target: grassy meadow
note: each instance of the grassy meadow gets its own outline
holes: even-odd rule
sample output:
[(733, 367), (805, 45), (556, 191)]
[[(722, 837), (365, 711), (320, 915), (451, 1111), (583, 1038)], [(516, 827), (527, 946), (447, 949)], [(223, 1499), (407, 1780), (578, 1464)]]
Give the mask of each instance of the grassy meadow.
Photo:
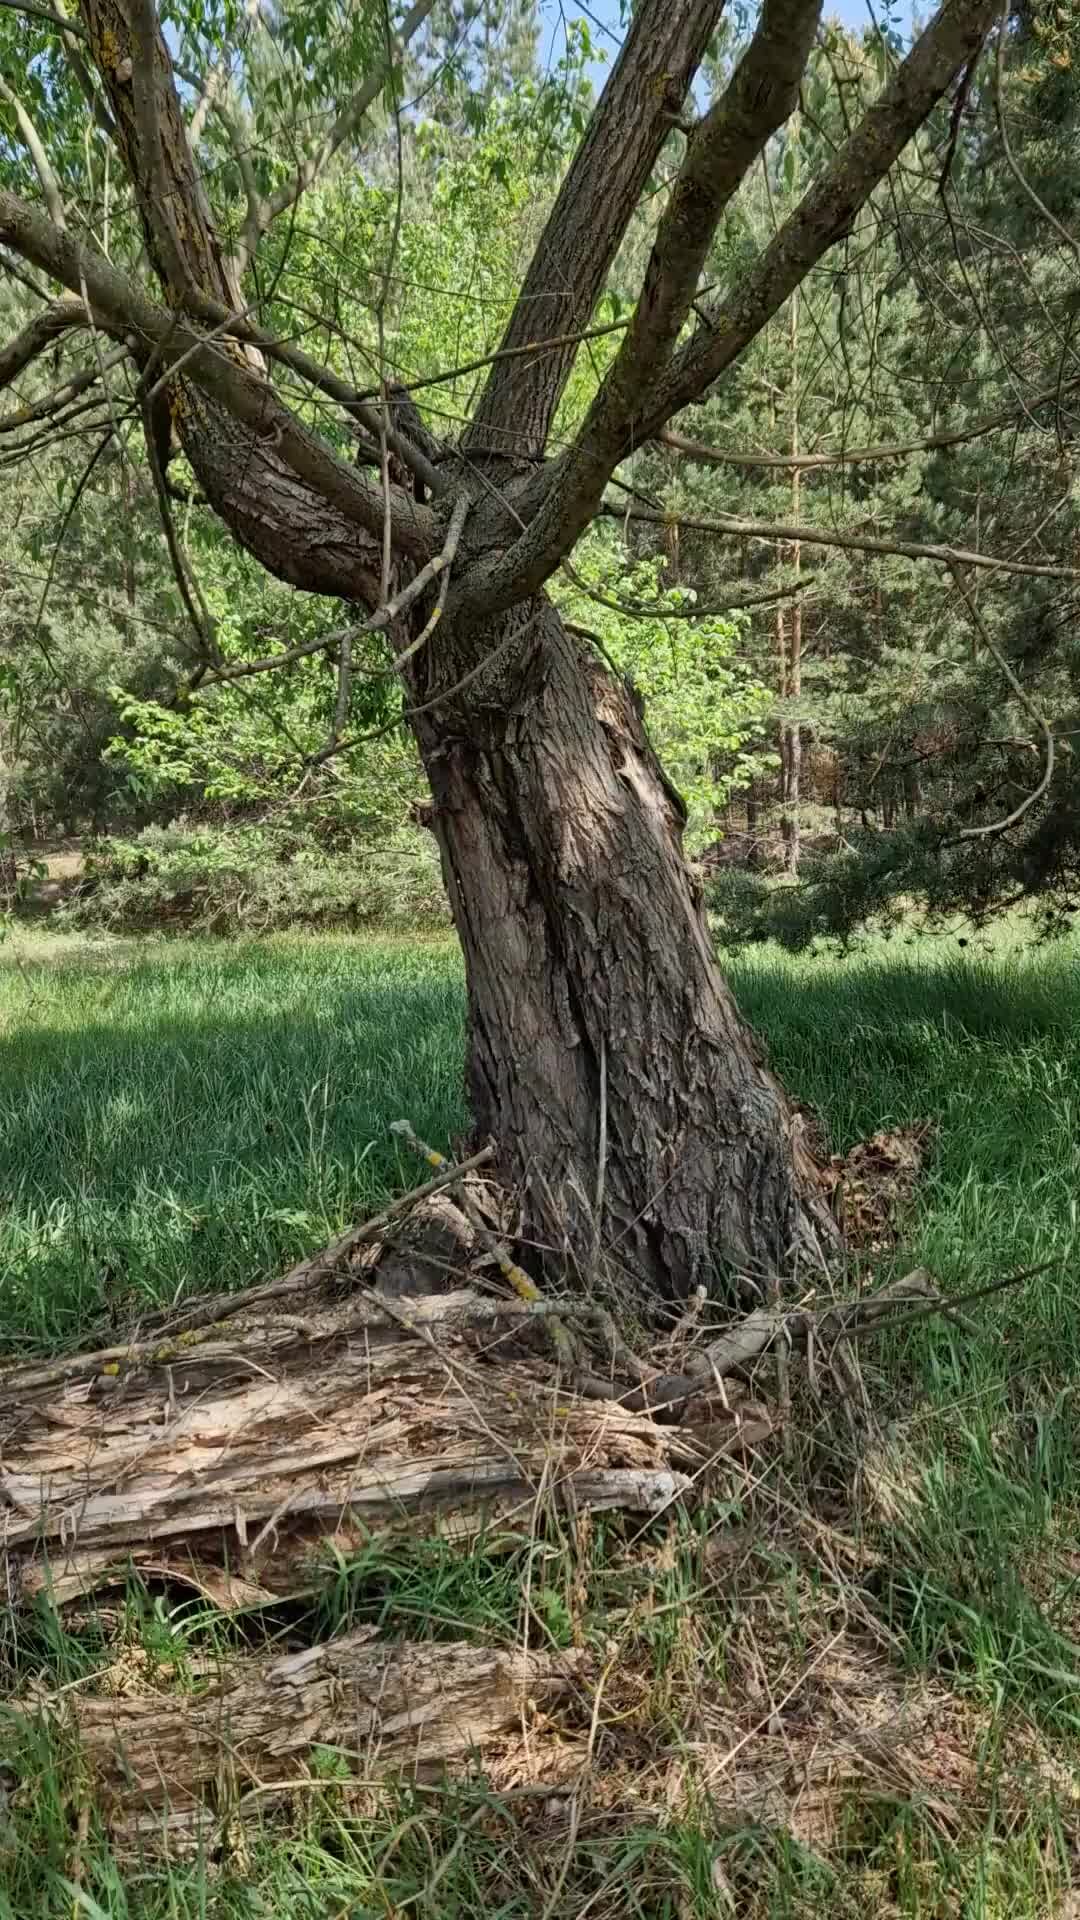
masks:
[[(999, 1920), (1080, 1914), (1076, 1757), (1080, 1754), (1080, 1307), (1075, 1247), (1080, 1163), (1080, 947), (1029, 948), (1016, 928), (991, 940), (919, 937), (795, 960), (764, 948), (732, 958), (729, 975), (781, 1078), (822, 1120), (839, 1151), (879, 1129), (931, 1121), (931, 1155), (899, 1248), (877, 1264), (876, 1278), (921, 1263), (956, 1294), (1050, 1260), (1052, 1270), (970, 1307), (966, 1324), (927, 1319), (864, 1358), (888, 1457), (856, 1466), (842, 1417), (822, 1413), (753, 1490), (632, 1540), (601, 1526), (560, 1557), (534, 1545), (510, 1556), (430, 1546), (369, 1557), (318, 1604), (319, 1634), (370, 1618), (384, 1631), (516, 1639), (526, 1592), (554, 1640), (623, 1648), (593, 1729), (591, 1768), (624, 1783), (581, 1813), (470, 1779), (438, 1792), (402, 1788), (358, 1820), (332, 1781), (285, 1825), (268, 1825), (239, 1863), (123, 1873), (79, 1812), (77, 1768), (54, 1737), (0, 1718), (0, 1919), (231, 1920), (289, 1912), (300, 1920), (360, 1920), (363, 1915), (666, 1916), (860, 1914)], [(243, 1286), (285, 1267), (415, 1177), (386, 1130), (402, 1114), (438, 1146), (464, 1130), (462, 967), (450, 940), (283, 938), (254, 942), (89, 941), (16, 932), (0, 948), (0, 1354), (9, 1357), (102, 1343), (145, 1311), (208, 1289)], [(922, 1779), (880, 1764), (872, 1788), (836, 1778), (827, 1835), (753, 1812), (720, 1820), (710, 1800), (662, 1788), (681, 1752), (699, 1747), (709, 1711), (751, 1772), (757, 1731), (794, 1766), (813, 1701), (857, 1683), (844, 1666), (855, 1646), (866, 1650), (867, 1722), (891, 1689), (924, 1689), (942, 1762)], [(0, 1647), (0, 1687), (80, 1685), (134, 1643), (183, 1673), (185, 1651), (232, 1631), (201, 1607), (171, 1608), (135, 1592), (100, 1620), (10, 1622)], [(740, 1558), (717, 1548), (754, 1526), (771, 1499), (776, 1525)], [(821, 1554), (809, 1556), (789, 1511), (810, 1512)], [(1004, 1778), (1020, 1754), (1035, 1756), (1023, 1791)], [(855, 1557), (824, 1552), (829, 1535), (867, 1544)]]

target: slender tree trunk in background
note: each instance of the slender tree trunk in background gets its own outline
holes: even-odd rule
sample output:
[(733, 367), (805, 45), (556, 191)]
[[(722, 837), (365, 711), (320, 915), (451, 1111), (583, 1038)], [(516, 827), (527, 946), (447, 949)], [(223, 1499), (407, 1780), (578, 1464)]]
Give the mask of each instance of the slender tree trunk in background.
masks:
[(16, 898), (18, 882), (18, 864), (13, 840), (14, 828), (11, 807), (11, 790), (14, 772), (12, 744), (8, 722), (0, 711), (0, 911), (9, 911)]
[[(431, 818), (466, 964), (470, 1019), (469, 1092), (477, 1130), (499, 1141), (505, 1168), (527, 1195), (526, 1240), (538, 1241), (556, 1270), (586, 1268), (599, 1204), (603, 1242), (643, 1289), (676, 1298), (725, 1264), (775, 1271), (828, 1249), (834, 1235), (792, 1107), (766, 1066), (716, 966), (713, 944), (682, 850), (682, 804), (661, 771), (629, 694), (565, 631), (555, 610), (542, 602), (534, 629), (503, 675), (464, 710), (415, 727), (434, 795)], [(507, 620), (521, 622), (519, 608), (491, 632), (490, 649), (505, 649)]]
[(133, 607), (136, 599), (136, 549), (135, 526), (136, 487), (134, 471), (129, 460), (125, 459), (122, 464), (121, 481), (121, 492), (124, 509), (124, 588), (127, 604)]
[(746, 791), (746, 831), (748, 844), (746, 850), (746, 861), (749, 866), (756, 867), (760, 864), (760, 853), (757, 841), (759, 829), (760, 807), (758, 780), (752, 780)]
[[(798, 874), (800, 855), (800, 813), (802, 742), (800, 722), (797, 716), (786, 722), (783, 754), (784, 768), (784, 809), (782, 820), (785, 871), (794, 879)], [(785, 650), (786, 698), (797, 707), (801, 694), (802, 615), (801, 597), (797, 595), (792, 602), (788, 614), (787, 646)], [(794, 457), (799, 454), (799, 387), (798, 364), (799, 328), (799, 297), (796, 291), (790, 303), (791, 395), (791, 422), (790, 451)], [(793, 524), (798, 525), (801, 503), (801, 479), (799, 467), (792, 470), (791, 507)], [(796, 541), (791, 548), (792, 567), (797, 580), (801, 572), (801, 543)], [(793, 140), (798, 141), (798, 115), (793, 122)]]

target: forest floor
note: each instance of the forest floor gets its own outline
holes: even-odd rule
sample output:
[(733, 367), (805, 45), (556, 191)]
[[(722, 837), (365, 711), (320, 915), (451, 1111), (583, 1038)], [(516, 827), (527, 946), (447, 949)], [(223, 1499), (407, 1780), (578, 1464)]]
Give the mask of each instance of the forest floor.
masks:
[[(374, 1545), (310, 1603), (305, 1643), (357, 1628), (516, 1647), (524, 1633), (595, 1655), (597, 1675), (581, 1726), (531, 1724), (492, 1763), (448, 1785), (371, 1791), (337, 1752), (319, 1756), (289, 1815), (244, 1832), (224, 1863), (132, 1866), (114, 1857), (80, 1791), (77, 1758), (40, 1724), (0, 1717), (0, 1919), (361, 1920), (362, 1915), (622, 1917), (893, 1915), (910, 1920), (1075, 1920), (1080, 1911), (1080, 1319), (1076, 1251), (1080, 1156), (1080, 947), (1029, 948), (1015, 928), (994, 938), (900, 938), (850, 955), (789, 958), (765, 948), (733, 960), (729, 977), (787, 1086), (820, 1114), (838, 1151), (879, 1130), (933, 1123), (929, 1159), (898, 1244), (872, 1263), (875, 1281), (921, 1264), (956, 1294), (1051, 1260), (1037, 1279), (972, 1306), (968, 1325), (926, 1318), (863, 1356), (883, 1440), (860, 1456), (841, 1415), (810, 1407), (787, 1445), (736, 1468), (716, 1499), (651, 1524), (602, 1518), (559, 1541)], [(0, 945), (0, 1359), (105, 1343), (147, 1310), (279, 1272), (417, 1177), (386, 1129), (401, 1114), (440, 1148), (463, 1130), (461, 962), (452, 941), (288, 937), (256, 942), (92, 940), (20, 930)], [(10, 1700), (91, 1684), (190, 1690), (209, 1651), (236, 1646), (238, 1628), (209, 1605), (135, 1590), (95, 1612), (10, 1614), (0, 1644), (0, 1692)], [(288, 1643), (296, 1620), (270, 1619), (244, 1629)]]

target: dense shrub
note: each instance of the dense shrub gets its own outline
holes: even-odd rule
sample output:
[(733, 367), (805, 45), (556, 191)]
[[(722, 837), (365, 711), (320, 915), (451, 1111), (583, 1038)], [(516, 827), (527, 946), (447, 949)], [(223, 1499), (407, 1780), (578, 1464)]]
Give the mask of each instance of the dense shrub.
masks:
[(381, 926), (424, 927), (450, 924), (435, 846), (428, 834), (405, 824), (376, 844), (347, 838), (332, 848), (298, 836), (293, 828), (264, 824), (190, 825), (180, 822), (147, 828), (130, 839), (110, 838), (95, 842), (87, 851), (84, 883), (60, 911), (69, 924), (133, 931), (166, 924), (219, 932), (261, 932), (296, 926), (321, 927)]

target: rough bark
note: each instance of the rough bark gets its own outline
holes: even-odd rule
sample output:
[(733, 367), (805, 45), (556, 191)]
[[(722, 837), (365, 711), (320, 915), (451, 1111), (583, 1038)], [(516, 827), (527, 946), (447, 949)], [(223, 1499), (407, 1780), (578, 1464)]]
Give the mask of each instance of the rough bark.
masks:
[(544, 353), (499, 362), (489, 377), (465, 441), (470, 452), (500, 452), (528, 458), (543, 453), (550, 425), (577, 353), (572, 336), (587, 326), (650, 172), (683, 107), (697, 69), (722, 10), (723, 0), (644, 0), (637, 9), (593, 119), (568, 172), (520, 290), (501, 347), (512, 349), (559, 339), (563, 344)]
[[(711, 939), (681, 846), (683, 807), (651, 751), (634, 698), (566, 633), (554, 609), (541, 602), (529, 621), (514, 613), (522, 637), (507, 654), (507, 622), (485, 628), (493, 668), (483, 692), (457, 710), (452, 699), (415, 723), (435, 797), (432, 818), (467, 970), (470, 1016), (469, 1087), (476, 1127), (501, 1143), (506, 1170), (527, 1196), (528, 1236), (580, 1279), (594, 1244), (641, 1286), (674, 1298), (728, 1266), (758, 1274), (787, 1270), (796, 1256), (818, 1262), (836, 1236), (787, 1098), (767, 1068), (718, 971)], [(453, 677), (454, 635), (443, 639), (440, 672)]]
[[(118, 1855), (217, 1853), (236, 1843), (238, 1822), (260, 1819), (313, 1783), (312, 1757), (328, 1750), (344, 1759), (349, 1774), (367, 1783), (394, 1774), (423, 1778), (442, 1771), (446, 1762), (471, 1757), (493, 1738), (564, 1702), (587, 1678), (587, 1655), (494, 1649), (463, 1644), (382, 1643), (368, 1629), (298, 1652), (236, 1660), (207, 1676), (194, 1695), (149, 1689), (101, 1697), (81, 1691), (46, 1704), (45, 1712), (78, 1738), (81, 1774)], [(328, 1782), (322, 1790), (339, 1801), (342, 1789)], [(126, 1687), (138, 1686), (138, 1675), (123, 1676)]]

